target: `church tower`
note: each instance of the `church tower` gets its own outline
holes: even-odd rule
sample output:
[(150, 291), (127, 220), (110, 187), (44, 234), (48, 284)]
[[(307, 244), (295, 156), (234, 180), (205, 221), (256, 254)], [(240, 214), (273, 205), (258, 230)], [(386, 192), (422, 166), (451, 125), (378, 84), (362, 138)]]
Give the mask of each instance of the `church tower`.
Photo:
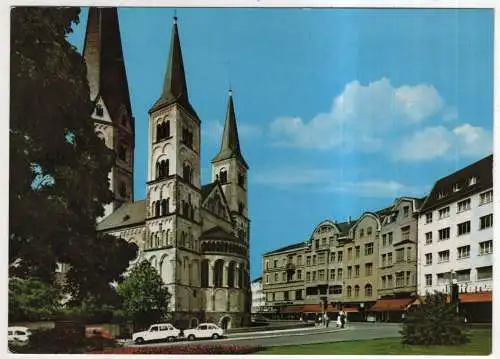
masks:
[[(248, 251), (249, 239), (249, 224), (247, 202), (247, 172), (249, 168), (241, 152), (232, 92), (230, 89), (228, 101), (224, 128), (220, 150), (212, 161), (212, 181), (218, 180), (222, 188), (230, 209), (232, 218), (235, 222), (235, 235), (245, 246)], [(248, 271), (247, 276), (244, 280), (247, 281), (245, 288), (249, 288), (249, 284)]]
[(144, 255), (158, 270), (171, 295), (169, 306), (174, 316), (173, 321), (178, 321), (192, 313), (201, 310), (201, 305), (197, 300), (197, 290), (200, 286), (199, 241), (201, 234), (201, 217), (200, 212), (201, 196), (200, 173), (200, 121), (189, 100), (177, 22), (174, 16), (168, 62), (161, 95), (149, 111), (149, 141), (148, 174), (146, 205), (146, 223)]
[(114, 201), (105, 206), (104, 218), (123, 204), (123, 203), (133, 201), (133, 186), (134, 140), (134, 120), (132, 113), (121, 42), (117, 9), (90, 7), (88, 17), (83, 54), (87, 68), (87, 78), (89, 83), (91, 100), (95, 103), (92, 116), (97, 134), (115, 154), (116, 160), (109, 174), (110, 188), (114, 195)]

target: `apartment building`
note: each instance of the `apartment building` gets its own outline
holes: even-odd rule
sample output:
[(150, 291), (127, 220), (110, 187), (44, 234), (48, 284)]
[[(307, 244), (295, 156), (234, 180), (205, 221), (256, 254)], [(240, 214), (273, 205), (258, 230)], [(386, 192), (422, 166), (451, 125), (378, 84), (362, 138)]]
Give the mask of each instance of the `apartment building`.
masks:
[(304, 303), (304, 297), (305, 293), (304, 284), (305, 250), (308, 245), (304, 242), (294, 244), (263, 254), (263, 281), (262, 285), (265, 302), (264, 312), (279, 314), (281, 310), (290, 305)]
[(491, 155), (452, 174), (438, 180), (420, 210), (418, 236), (419, 240), (418, 253), (418, 294), (423, 295), (432, 291), (449, 292), (451, 283), (459, 284), (461, 303), (467, 303), (471, 312), (482, 312), (484, 316), (491, 318), (491, 311), (493, 268), (493, 156)]
[(262, 312), (264, 307), (265, 307), (265, 300), (262, 285), (262, 277), (258, 277), (251, 282), (252, 305), (251, 306), (251, 314), (258, 314)]

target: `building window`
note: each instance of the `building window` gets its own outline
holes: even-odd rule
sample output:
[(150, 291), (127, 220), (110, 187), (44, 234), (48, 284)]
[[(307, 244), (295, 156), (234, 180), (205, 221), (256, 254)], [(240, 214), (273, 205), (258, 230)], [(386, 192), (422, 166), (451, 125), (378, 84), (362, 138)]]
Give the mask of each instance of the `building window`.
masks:
[(311, 256), (307, 256), (306, 259), (306, 265), (309, 266), (311, 265)]
[(312, 264), (313, 266), (316, 265), (316, 255), (313, 255), (312, 258)]
[(338, 263), (342, 263), (343, 259), (343, 252), (338, 252), (337, 255), (337, 261)]
[(382, 236), (382, 246), (385, 247), (387, 243), (387, 236), (388, 235), (384, 234)]
[(479, 280), (492, 279), (493, 275), (493, 270), (492, 266), (488, 266), (486, 267), (481, 267), (477, 268), (477, 279)]
[(460, 189), (460, 185), (457, 183), (453, 185), (453, 192), (458, 192)]
[(359, 234), (360, 237), (364, 237), (364, 229), (360, 229)]
[(444, 207), (446, 208), (443, 208), (438, 211), (439, 215), (439, 219), (441, 219), (448, 218), (450, 215), (450, 208), (448, 207)]
[(426, 253), (425, 256), (425, 264), (427, 265), (431, 265), (432, 263), (432, 253)]
[(463, 282), (470, 281), (470, 269), (466, 269), (468, 270), (464, 270), (458, 271), (456, 273), (456, 277), (458, 282)]
[(386, 276), (382, 276), (381, 279), (381, 283), (382, 289), (385, 289), (387, 285), (386, 280)]
[(268, 260), (266, 260), (265, 265), (266, 263), (265, 267), (266, 265), (266, 270), (270, 269), (270, 264)]
[(428, 286), (432, 286), (432, 274), (426, 274), (425, 277), (425, 285)]
[(316, 271), (313, 271), (312, 274), (312, 281), (316, 281)]
[(387, 254), (388, 264), (388, 265), (392, 265), (392, 260), (393, 254), (391, 253), (393, 252)]
[(348, 248), (347, 253), (347, 258), (348, 262), (350, 260), (352, 260), (352, 248)]
[(462, 201), (458, 202), (457, 207), (457, 213), (460, 213), (465, 211), (470, 210), (471, 206), (471, 199), (469, 198)]
[(192, 149), (193, 147), (193, 134), (190, 130), (185, 128), (185, 129), (182, 130), (182, 142), (188, 147)]
[(270, 280), (270, 278), (269, 274), (267, 275), (266, 276), (266, 284), (269, 284)]
[(156, 179), (159, 179), (167, 177), (169, 174), (169, 160), (167, 159), (168, 160), (163, 160), (156, 163)]
[(337, 271), (337, 281), (341, 281), (342, 279), (343, 272), (341, 268), (338, 268)]
[(430, 213), (426, 213), (426, 224), (432, 223), (433, 218), (432, 213), (433, 212), (428, 212)]
[(469, 180), (469, 184), (467, 185), (471, 186), (476, 184), (477, 182), (477, 177), (471, 177)]
[(170, 137), (170, 121), (167, 121), (160, 124), (157, 124), (156, 131), (156, 141), (158, 142), (169, 137)]
[(449, 250), (443, 250), (445, 251), (440, 251), (438, 254), (439, 259), (439, 263), (448, 262), (449, 262), (450, 257), (450, 253)]
[(324, 273), (325, 274), (324, 270), (319, 270), (318, 273), (318, 280), (322, 281), (326, 280), (325, 279)]
[(331, 281), (335, 281), (335, 269), (331, 269), (330, 272), (330, 279)]
[(96, 107), (95, 114), (96, 112), (96, 116), (101, 117), (103, 117), (104, 113), (103, 107), (99, 104)]
[(288, 291), (284, 291), (283, 293), (284, 301), (288, 301), (289, 299), (289, 293)]
[(359, 297), (359, 294), (360, 288), (357, 284), (354, 288), (354, 295), (355, 297)]
[(366, 284), (365, 287), (365, 296), (367, 297), (371, 297), (372, 295), (372, 285), (370, 284)]
[(321, 246), (322, 248), (326, 248), (327, 246), (327, 240), (326, 238), (322, 238), (321, 242)]
[(321, 254), (319, 254), (318, 257), (318, 264), (321, 265), (325, 264), (325, 254), (323, 253)]
[(330, 255), (330, 263), (334, 263), (335, 261), (335, 252), (331, 252)]
[(470, 245), (465, 245), (467, 246), (462, 246), (457, 248), (458, 254), (458, 259), (469, 258), (470, 256)]
[(390, 232), (386, 235), (388, 235), (388, 245), (391, 246), (393, 242), (393, 234), (394, 233)]
[(425, 244), (432, 244), (432, 232), (428, 232), (424, 234), (426, 235), (425, 236), (426, 240)]
[(275, 273), (274, 276), (274, 281), (276, 284), (279, 280), (279, 276), (278, 273)]
[(365, 266), (365, 276), (371, 276), (373, 272), (373, 264), (371, 263), (366, 263)]
[(370, 255), (374, 254), (373, 253), (374, 248), (374, 244), (372, 243), (368, 243), (366, 244), (365, 244), (364, 248), (364, 252), (365, 256)]
[(441, 229), (438, 231), (439, 235), (439, 241), (448, 240), (450, 237), (450, 227), (446, 227), (448, 228)]
[(272, 301), (274, 302), (276, 300), (275, 295), (275, 293), (272, 293)]
[(372, 233), (372, 228), (370, 225), (367, 229), (367, 235), (371, 235)]
[(483, 205), (489, 203), (493, 201), (493, 191), (491, 190), (480, 194), (480, 205)]
[(227, 183), (227, 170), (223, 168), (219, 172), (219, 183), (223, 185)]
[(297, 300), (301, 300), (303, 299), (302, 294), (302, 290), (300, 289), (298, 290), (296, 290), (295, 293), (295, 299)]
[(480, 249), (479, 253), (480, 255), (491, 254), (493, 251), (493, 242), (492, 240), (488, 240), (488, 241), (481, 242), (479, 243)]
[(351, 297), (352, 295), (352, 288), (353, 287), (349, 286), (347, 288), (347, 297)]
[(306, 272), (306, 281), (308, 281), (308, 283), (311, 279), (311, 273), (310, 272)]
[(350, 266), (348, 267), (347, 268), (347, 279), (351, 279), (352, 277), (352, 267)]
[(297, 257), (297, 265), (300, 266), (302, 265), (302, 257), (303, 256), (299, 255)]
[(278, 264), (278, 260), (275, 259), (273, 262), (273, 268), (277, 268)]
[(387, 282), (388, 288), (392, 288), (393, 286), (393, 277), (392, 275), (388, 275), (387, 278)]
[(188, 164), (184, 164), (183, 169), (183, 178), (187, 183), (191, 183), (192, 181), (192, 171), (191, 167)]
[(387, 254), (384, 254), (380, 257), (382, 257), (382, 266), (383, 268), (386, 264), (386, 260)]
[(357, 279), (360, 275), (360, 265), (356, 265), (355, 268), (355, 276)]
[(297, 280), (301, 280), (302, 278), (302, 272), (301, 270), (297, 270)]
[(401, 271), (402, 272), (396, 272), (395, 277), (396, 275), (396, 287), (403, 287), (405, 284), (405, 272)]
[(491, 214), (484, 216), (480, 217), (480, 229), (484, 229), (492, 227), (493, 223), (493, 214)]
[(318, 250), (319, 248), (319, 239), (317, 239), (314, 241), (315, 247), (315, 249)]
[(396, 250), (396, 263), (404, 262), (404, 248), (401, 248)]
[(287, 280), (286, 272), (283, 272), (282, 275), (282, 281), (284, 282), (288, 281)]
[(403, 209), (403, 217), (406, 218), (409, 216), (409, 206), (404, 206)]
[(336, 295), (341, 295), (342, 293), (342, 286), (340, 285), (337, 285), (333, 286), (333, 294)]
[(466, 221), (466, 222), (461, 223), (457, 225), (457, 233), (459, 236), (462, 235), (470, 233), (470, 221)]
[(355, 257), (357, 260), (360, 256), (360, 246), (356, 246), (355, 249)]
[(402, 240), (405, 241), (409, 241), (410, 239), (410, 226), (407, 226), (401, 229), (402, 236)]

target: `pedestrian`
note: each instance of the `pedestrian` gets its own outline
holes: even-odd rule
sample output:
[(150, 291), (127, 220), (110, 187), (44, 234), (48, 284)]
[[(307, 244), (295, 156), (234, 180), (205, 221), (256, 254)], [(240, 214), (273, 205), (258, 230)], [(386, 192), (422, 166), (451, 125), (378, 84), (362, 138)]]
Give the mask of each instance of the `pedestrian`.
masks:
[(345, 327), (346, 319), (346, 315), (345, 311), (340, 312), (342, 313), (341, 316), (341, 328), (344, 328)]
[(340, 327), (341, 325), (341, 314), (340, 311), (337, 317), (336, 323), (336, 327)]

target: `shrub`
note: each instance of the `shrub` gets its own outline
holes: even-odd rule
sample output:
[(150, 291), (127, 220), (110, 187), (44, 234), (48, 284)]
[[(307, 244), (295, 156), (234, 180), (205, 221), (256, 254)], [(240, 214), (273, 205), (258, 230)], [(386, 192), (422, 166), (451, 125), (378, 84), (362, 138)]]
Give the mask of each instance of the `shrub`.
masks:
[(111, 348), (100, 351), (94, 351), (87, 354), (124, 354), (128, 355), (133, 354), (182, 354), (195, 355), (199, 354), (212, 355), (222, 355), (227, 354), (231, 355), (244, 354), (250, 354), (262, 350), (262, 347), (258, 346), (224, 345), (212, 345), (203, 344), (199, 345), (180, 345), (161, 347), (131, 347)]
[(457, 312), (456, 306), (447, 302), (447, 296), (442, 293), (436, 293), (427, 295), (424, 303), (409, 310), (401, 332), (403, 344), (426, 345), (452, 345), (463, 344), (468, 341), (465, 324)]

